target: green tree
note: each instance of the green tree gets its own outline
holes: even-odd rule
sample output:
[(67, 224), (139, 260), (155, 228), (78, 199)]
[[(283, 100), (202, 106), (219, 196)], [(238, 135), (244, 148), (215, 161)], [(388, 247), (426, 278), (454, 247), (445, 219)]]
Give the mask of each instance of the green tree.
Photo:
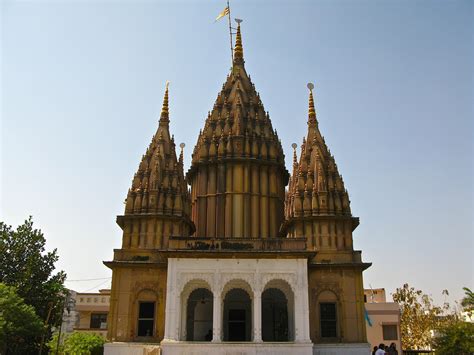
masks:
[(436, 350), (436, 355), (450, 355), (454, 354), (459, 355), (468, 355), (474, 353), (474, 324), (469, 322), (465, 322), (460, 319), (456, 320), (457, 321), (447, 323), (447, 324), (439, 329), (438, 334), (434, 341), (434, 347)]
[(25, 304), (22, 298), (18, 296), (14, 287), (8, 286), (0, 282), (0, 354), (27, 354), (35, 351), (37, 344), (32, 343), (29, 339), (38, 339), (43, 331), (43, 322), (36, 314), (33, 307)]
[[(420, 290), (416, 290), (405, 283), (401, 288), (397, 288), (395, 293), (392, 294), (393, 300), (399, 304), (401, 309), (401, 319), (400, 323), (401, 335), (401, 340), (405, 349), (419, 350), (420, 349), (430, 349), (433, 345), (433, 341), (432, 332), (439, 329), (443, 323), (448, 321), (451, 317), (443, 317), (449, 308), (449, 304), (445, 304), (441, 307), (435, 306), (431, 297), (425, 294)], [(447, 291), (443, 291), (443, 294), (447, 294)]]
[(465, 295), (461, 301), (461, 305), (462, 305), (464, 311), (469, 313), (471, 316), (474, 311), (474, 292), (469, 289), (470, 288), (464, 287), (463, 290), (465, 291)]
[[(434, 342), (434, 346), (437, 355), (449, 355), (454, 354), (461, 355), (474, 354), (474, 324), (469, 322), (464, 321), (464, 316), (459, 312), (453, 315), (451, 321), (446, 321), (438, 331)], [(461, 301), (462, 309), (470, 315), (471, 315), (474, 309), (474, 293), (468, 288), (464, 286), (465, 295)]]
[[(74, 332), (64, 338), (58, 350), (58, 354), (71, 355), (96, 355), (103, 354), (103, 348), (105, 341), (100, 335), (90, 333)], [(52, 354), (56, 354), (57, 340), (57, 334), (55, 334), (51, 340), (48, 345)]]
[(64, 354), (64, 344), (69, 335), (70, 334), (62, 334), (61, 336), (61, 340), (58, 348), (58, 339), (59, 333), (55, 332), (50, 340), (47, 344), (49, 351), (50, 354)]
[[(25, 303), (32, 306), (37, 314), (42, 320), (46, 327), (45, 336), (49, 339), (51, 326), (58, 326), (62, 320), (62, 299), (67, 293), (63, 285), (67, 275), (62, 271), (54, 273), (56, 263), (58, 259), (57, 250), (46, 252), (45, 247), (46, 239), (41, 231), (33, 228), (33, 222), (31, 217), (15, 229), (0, 221), (0, 275), (0, 281), (16, 288), (18, 295), (24, 299)], [(37, 339), (30, 339), (31, 343)]]

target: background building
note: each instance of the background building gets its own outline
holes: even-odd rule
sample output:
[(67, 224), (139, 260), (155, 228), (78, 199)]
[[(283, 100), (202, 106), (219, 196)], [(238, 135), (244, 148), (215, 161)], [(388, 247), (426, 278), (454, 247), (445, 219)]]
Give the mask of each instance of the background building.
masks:
[(107, 331), (107, 321), (110, 303), (110, 289), (102, 289), (97, 293), (76, 293), (75, 311), (78, 315), (76, 324), (73, 331), (93, 333), (106, 337)]
[(386, 302), (385, 288), (379, 288), (377, 289), (365, 289), (364, 292), (365, 306), (367, 313), (366, 322), (367, 338), (372, 347), (377, 346), (381, 343), (388, 345), (395, 343), (400, 354), (402, 349), (401, 343), (400, 322), (400, 308), (397, 302)]
[(109, 311), (110, 301), (110, 289), (102, 289), (97, 293), (79, 293), (69, 289), (69, 296), (64, 307), (63, 316), (63, 320), (61, 328), (61, 336), (77, 331), (95, 333), (105, 337), (107, 333), (107, 319)]

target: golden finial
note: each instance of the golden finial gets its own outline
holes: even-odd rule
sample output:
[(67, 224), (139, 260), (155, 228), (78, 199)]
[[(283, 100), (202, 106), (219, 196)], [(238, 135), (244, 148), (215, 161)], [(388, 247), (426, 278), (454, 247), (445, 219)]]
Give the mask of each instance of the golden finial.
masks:
[(292, 145), (291, 145), (293, 149), (293, 163), (295, 167), (297, 164), (297, 153), (296, 151), (297, 145), (296, 143), (292, 143)]
[(316, 123), (316, 113), (314, 105), (314, 100), (313, 96), (312, 91), (314, 88), (314, 84), (312, 83), (308, 83), (307, 86), (310, 92), (309, 95), (309, 100), (308, 119), (308, 123), (312, 124)]
[(166, 81), (165, 91), (162, 108), (161, 113), (161, 114), (160, 122), (163, 121), (169, 122), (169, 109), (168, 105), (169, 101), (168, 94), (169, 81)]
[(185, 143), (183, 142), (178, 146), (180, 146), (180, 150), (179, 163), (182, 164), (183, 164), (184, 156), (184, 151)]
[(234, 50), (234, 62), (243, 62), (243, 53), (242, 40), (241, 36), (240, 23), (243, 21), (240, 19), (235, 19), (235, 20), (238, 24), (236, 36), (236, 40)]

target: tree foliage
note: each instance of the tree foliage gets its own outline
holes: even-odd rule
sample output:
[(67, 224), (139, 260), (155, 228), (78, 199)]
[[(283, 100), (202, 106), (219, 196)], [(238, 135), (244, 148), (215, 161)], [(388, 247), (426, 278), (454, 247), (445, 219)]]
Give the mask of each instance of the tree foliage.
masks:
[[(438, 331), (434, 341), (434, 345), (437, 355), (449, 355), (453, 354), (462, 355), (474, 354), (474, 324), (470, 322), (465, 321), (462, 313), (454, 314), (450, 321), (445, 322), (442, 327)], [(462, 310), (471, 316), (474, 309), (474, 293), (468, 288), (464, 286), (465, 295), (461, 301)]]
[(14, 287), (8, 286), (0, 282), (0, 354), (25, 354), (33, 352), (37, 346), (29, 340), (31, 339), (38, 339), (43, 331), (43, 322), (36, 314), (33, 307), (25, 304), (22, 298), (18, 296)]
[[(100, 335), (89, 333), (75, 332), (69, 335), (62, 336), (62, 340), (58, 350), (58, 354), (71, 355), (81, 354), (82, 355), (98, 355), (103, 353), (103, 348), (105, 341)], [(49, 343), (50, 352), (55, 354), (58, 341), (57, 336), (59, 334), (55, 334), (51, 341)]]
[(50, 335), (49, 327), (59, 325), (62, 320), (62, 299), (66, 293), (63, 285), (67, 275), (62, 271), (54, 273), (56, 263), (58, 259), (57, 250), (46, 252), (45, 247), (46, 239), (41, 231), (33, 228), (33, 222), (31, 217), (15, 229), (0, 221), (0, 282), (15, 287), (19, 296), (24, 299), (25, 303), (32, 306), (36, 313), (47, 326), (48, 336)]
[[(443, 317), (450, 306), (446, 304), (441, 307), (435, 306), (431, 297), (425, 294), (421, 290), (417, 290), (405, 283), (401, 288), (397, 288), (393, 295), (393, 300), (399, 304), (401, 309), (401, 319), (400, 323), (401, 335), (401, 340), (405, 349), (419, 350), (420, 349), (430, 349), (433, 345), (432, 331), (440, 329), (441, 325), (450, 318)], [(447, 290), (442, 292), (447, 294)]]
[(437, 355), (450, 355), (454, 354), (459, 355), (468, 355), (474, 353), (474, 324), (469, 322), (465, 322), (460, 319), (456, 320), (456, 321), (447, 323), (447, 324), (439, 329), (438, 334), (434, 341), (434, 346)]
[(64, 354), (64, 343), (68, 336), (68, 334), (62, 334), (61, 337), (59, 344), (58, 343), (58, 339), (59, 333), (55, 332), (52, 337), (47, 344), (47, 345), (49, 349), (49, 354)]
[(464, 311), (471, 315), (474, 313), (474, 292), (469, 289), (470, 288), (464, 287), (463, 290), (465, 291), (465, 295), (461, 301), (461, 305), (462, 305)]

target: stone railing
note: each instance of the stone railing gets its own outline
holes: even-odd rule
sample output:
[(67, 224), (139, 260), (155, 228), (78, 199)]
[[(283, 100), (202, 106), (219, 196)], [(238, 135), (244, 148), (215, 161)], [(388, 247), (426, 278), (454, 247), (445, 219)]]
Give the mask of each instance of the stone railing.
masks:
[(208, 251), (302, 251), (306, 250), (306, 238), (220, 238), (198, 237), (170, 237), (168, 247), (171, 250), (185, 250)]
[(79, 305), (106, 305), (108, 308), (110, 299), (110, 294), (91, 293), (91, 294), (78, 293), (76, 297), (76, 301), (75, 302), (76, 306)]

